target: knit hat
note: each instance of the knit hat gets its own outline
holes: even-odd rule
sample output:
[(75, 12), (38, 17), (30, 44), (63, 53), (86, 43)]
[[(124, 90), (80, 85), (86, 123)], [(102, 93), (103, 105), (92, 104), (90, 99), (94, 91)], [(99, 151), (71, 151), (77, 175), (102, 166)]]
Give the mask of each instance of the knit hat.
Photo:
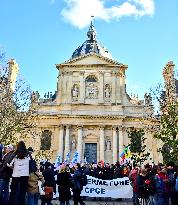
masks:
[(14, 148), (12, 144), (10, 144), (5, 147), (11, 150), (11, 151), (15, 149)]

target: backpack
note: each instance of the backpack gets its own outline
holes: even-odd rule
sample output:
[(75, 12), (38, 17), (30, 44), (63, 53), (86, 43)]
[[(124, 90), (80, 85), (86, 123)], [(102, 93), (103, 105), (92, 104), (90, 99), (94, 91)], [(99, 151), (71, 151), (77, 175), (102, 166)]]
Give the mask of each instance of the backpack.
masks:
[(174, 175), (175, 174), (171, 173), (169, 174), (168, 175), (169, 182), (172, 186), (174, 183)]
[(177, 176), (175, 184), (175, 189), (177, 193), (178, 191), (178, 176)]
[(87, 185), (87, 177), (85, 173), (83, 172), (81, 176), (81, 183), (82, 187)]
[(155, 189), (156, 193), (163, 193), (164, 195), (165, 191), (165, 185), (163, 181), (163, 179), (156, 175), (155, 178)]
[(140, 192), (141, 197), (146, 198), (147, 198), (152, 194), (153, 190), (152, 186), (153, 188), (151, 180), (147, 179), (144, 181), (144, 182), (141, 193)]
[(54, 191), (53, 187), (47, 187), (47, 185), (44, 189), (45, 195), (45, 197), (47, 200), (51, 200), (53, 197), (53, 191)]

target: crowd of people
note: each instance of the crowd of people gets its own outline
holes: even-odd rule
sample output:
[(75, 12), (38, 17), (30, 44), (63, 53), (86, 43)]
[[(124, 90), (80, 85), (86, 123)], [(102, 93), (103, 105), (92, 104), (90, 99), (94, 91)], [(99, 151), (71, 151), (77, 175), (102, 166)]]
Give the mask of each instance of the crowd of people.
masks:
[(141, 204), (160, 205), (178, 205), (178, 168), (176, 168), (173, 162), (169, 162), (166, 166), (162, 164), (161, 163), (157, 165), (151, 166), (147, 163), (144, 168), (135, 167), (130, 171), (129, 176), (128, 176), (132, 184), (133, 188), (133, 201), (135, 205)]
[[(136, 205), (144, 204), (157, 205), (178, 205), (178, 170), (173, 163), (168, 163), (165, 167), (163, 164), (153, 165), (146, 164), (144, 167), (136, 166), (133, 167), (129, 162), (121, 165), (118, 161), (116, 164), (112, 164), (100, 162), (91, 164), (84, 164), (76, 163), (72, 166), (66, 163), (61, 164), (57, 170), (53, 163), (47, 162), (41, 162), (39, 168), (32, 156), (33, 150), (31, 146), (27, 149), (24, 142), (20, 141), (17, 145), (15, 150), (11, 144), (4, 147), (2, 152), (0, 152), (0, 204), (5, 205), (37, 205), (40, 199), (42, 205), (52, 205), (53, 195), (57, 192), (59, 192), (59, 201), (60, 205), (70, 205), (71, 195), (72, 190), (74, 205), (85, 204), (81, 196), (81, 192), (83, 188), (87, 183), (87, 175), (95, 177), (99, 179), (108, 180), (124, 177), (128, 177), (133, 188), (133, 204)], [(0, 150), (2, 150), (2, 146), (0, 144)], [(40, 189), (41, 185), (44, 189)]]

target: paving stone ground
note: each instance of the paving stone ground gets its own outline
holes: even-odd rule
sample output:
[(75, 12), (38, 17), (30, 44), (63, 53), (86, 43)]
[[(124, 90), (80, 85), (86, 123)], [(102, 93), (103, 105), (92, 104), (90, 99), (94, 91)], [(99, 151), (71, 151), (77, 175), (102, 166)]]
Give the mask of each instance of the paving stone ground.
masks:
[[(130, 201), (132, 200), (124, 200), (123, 198), (123, 201), (112, 200), (104, 199), (103, 197), (102, 201), (94, 201), (90, 199), (88, 199), (84, 201), (86, 205), (131, 205), (134, 204)], [(52, 201), (53, 205), (60, 205), (60, 202), (58, 200), (54, 200)], [(70, 204), (73, 205), (73, 201), (71, 201)], [(38, 204), (40, 205), (40, 203)]]

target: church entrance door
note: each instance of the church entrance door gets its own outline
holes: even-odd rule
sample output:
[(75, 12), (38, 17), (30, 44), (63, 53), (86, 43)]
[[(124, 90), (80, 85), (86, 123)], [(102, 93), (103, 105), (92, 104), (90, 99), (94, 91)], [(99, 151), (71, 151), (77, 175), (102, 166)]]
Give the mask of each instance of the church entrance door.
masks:
[(88, 163), (97, 162), (97, 143), (85, 143), (85, 158), (87, 162)]

